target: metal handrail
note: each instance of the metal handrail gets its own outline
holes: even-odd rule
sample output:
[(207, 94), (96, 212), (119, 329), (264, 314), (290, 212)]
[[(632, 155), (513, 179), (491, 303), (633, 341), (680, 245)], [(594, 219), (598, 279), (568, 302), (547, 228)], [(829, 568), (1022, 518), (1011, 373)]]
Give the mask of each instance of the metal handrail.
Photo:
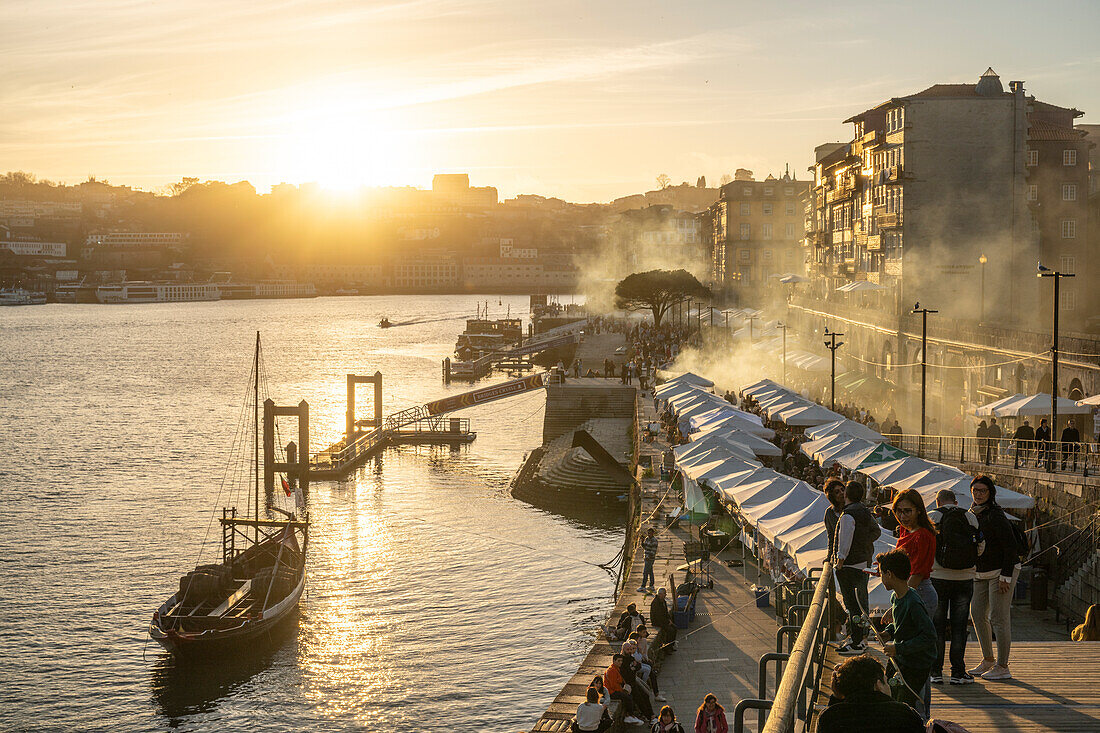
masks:
[(825, 563), (806, 617), (787, 663), (770, 712), (761, 733), (788, 733), (793, 730), (807, 675), (813, 663), (815, 646), (824, 640), (825, 636), (819, 632), (829, 598), (833, 568), (831, 563)]
[(1016, 439), (1006, 434), (998, 438), (951, 435), (885, 434), (891, 444), (919, 457), (932, 460), (1046, 471), (1054, 473), (1080, 474), (1086, 477), (1100, 473), (1100, 444), (1085, 441), (1064, 443), (1057, 439), (1047, 441)]

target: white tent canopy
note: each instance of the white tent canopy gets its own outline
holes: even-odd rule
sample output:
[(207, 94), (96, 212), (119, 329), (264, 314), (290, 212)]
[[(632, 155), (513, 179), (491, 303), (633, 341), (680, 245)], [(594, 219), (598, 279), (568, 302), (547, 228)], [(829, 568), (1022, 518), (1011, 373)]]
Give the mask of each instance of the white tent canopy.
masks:
[(783, 386), (772, 380), (768, 379), (762, 379), (745, 387), (740, 390), (744, 394), (752, 396), (777, 389), (785, 389)]
[(1026, 396), (1021, 393), (1014, 394), (980, 406), (973, 411), (976, 416), (990, 416), (994, 414), (992, 409), (1019, 400)]
[[(915, 488), (925, 501), (927, 507), (931, 510), (936, 504), (936, 494), (943, 489), (948, 489), (954, 492), (959, 506), (968, 507), (972, 504), (973, 498), (969, 488), (972, 480), (970, 476), (963, 476), (954, 479), (932, 484), (925, 484)], [(1004, 508), (1013, 509), (1029, 509), (1035, 507), (1035, 500), (1029, 496), (997, 485), (996, 490), (996, 503)]]
[(1088, 406), (1093, 407), (1100, 406), (1100, 394), (1082, 399), (1076, 403), (1079, 406)]
[(733, 428), (769, 440), (775, 436), (775, 431), (742, 417), (742, 413), (736, 412), (723, 411), (718, 414), (710, 413), (692, 416), (689, 420), (689, 427), (696, 432), (703, 432), (721, 427)]
[(862, 468), (858, 472), (882, 484), (888, 484), (895, 476), (899, 479), (919, 473), (939, 464), (920, 458), (910, 456), (900, 459)]
[(837, 413), (816, 404), (797, 407), (779, 413), (778, 417), (781, 421), (790, 426), (813, 426), (835, 421), (843, 417)]
[(757, 456), (782, 456), (782, 450), (776, 445), (753, 434), (725, 426), (719, 426), (704, 432), (695, 433), (690, 436), (692, 442), (711, 436), (748, 448)]
[(842, 458), (856, 454), (862, 453), (879, 445), (859, 438), (851, 437), (845, 441), (840, 441), (821, 450), (814, 457), (822, 467), (828, 467), (836, 463), (841, 463)]
[(969, 476), (952, 467), (936, 464), (926, 470), (906, 476), (898, 475), (903, 472), (895, 472), (884, 485), (899, 491), (910, 488), (919, 488), (923, 486), (961, 478), (965, 478), (969, 480)]
[(819, 438), (829, 434), (844, 433), (867, 440), (878, 442), (885, 442), (885, 437), (881, 434), (862, 424), (847, 418), (805, 429), (805, 435), (813, 439)]
[(691, 372), (686, 372), (682, 374), (666, 381), (666, 383), (688, 383), (704, 387), (711, 388), (714, 386), (714, 382)]
[[(1052, 405), (1052, 395), (1047, 393), (1033, 395), (1020, 398), (1011, 402), (1005, 403), (993, 408), (993, 415), (998, 416), (1038, 416), (1050, 414)], [(1086, 414), (1091, 412), (1091, 407), (1078, 405), (1075, 401), (1059, 396), (1058, 401), (1058, 413), (1063, 415), (1074, 414)]]
[(688, 444), (692, 450), (686, 449), (680, 453), (674, 452), (677, 466), (693, 466), (716, 460), (729, 460), (748, 461), (760, 465), (750, 450), (742, 446), (713, 441)]

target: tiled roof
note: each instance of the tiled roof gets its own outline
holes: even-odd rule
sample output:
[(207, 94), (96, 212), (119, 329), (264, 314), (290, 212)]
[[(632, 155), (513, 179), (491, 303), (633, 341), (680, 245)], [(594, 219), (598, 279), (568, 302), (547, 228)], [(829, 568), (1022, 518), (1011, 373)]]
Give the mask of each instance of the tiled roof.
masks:
[(1029, 139), (1039, 141), (1076, 141), (1082, 138), (1083, 134), (1071, 127), (1060, 126), (1046, 121), (1031, 121), (1029, 129)]
[[(962, 84), (936, 84), (922, 91), (907, 96), (907, 98), (952, 97), (979, 97), (974, 84), (966, 83)], [(1000, 96), (1012, 96), (1011, 92), (1002, 92)]]

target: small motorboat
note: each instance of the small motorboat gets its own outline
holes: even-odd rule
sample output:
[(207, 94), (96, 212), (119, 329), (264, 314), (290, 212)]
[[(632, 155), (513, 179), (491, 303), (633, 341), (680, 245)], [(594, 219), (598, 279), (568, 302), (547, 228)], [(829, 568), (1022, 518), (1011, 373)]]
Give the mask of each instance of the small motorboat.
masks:
[(393, 325), (387, 317), (383, 317), (379, 323), (379, 328), (389, 328)]

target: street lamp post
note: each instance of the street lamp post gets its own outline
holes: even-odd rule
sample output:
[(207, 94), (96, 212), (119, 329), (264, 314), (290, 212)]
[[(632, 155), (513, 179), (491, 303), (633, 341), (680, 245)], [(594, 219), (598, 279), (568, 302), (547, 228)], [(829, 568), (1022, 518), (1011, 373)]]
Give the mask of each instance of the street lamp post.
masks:
[[(1052, 415), (1051, 430), (1051, 440), (1052, 446), (1057, 438), (1058, 359), (1058, 340), (1060, 297), (1060, 278), (1075, 277), (1075, 273), (1064, 273), (1048, 269), (1039, 262), (1037, 277), (1050, 277), (1054, 278), (1053, 299), (1053, 327), (1051, 352), (1052, 374), (1052, 388), (1051, 411)], [(1050, 451), (1048, 451), (1048, 463), (1050, 460)]]
[(782, 329), (783, 333), (783, 384), (786, 385), (787, 381), (787, 358), (786, 339), (788, 326), (780, 321), (777, 325), (777, 327)]
[(921, 436), (926, 435), (926, 377), (927, 355), (927, 317), (929, 313), (938, 313), (938, 311), (926, 308), (921, 308), (918, 301), (911, 312), (913, 314), (921, 313), (922, 317), (922, 341), (921, 364)]
[(980, 317), (979, 324), (984, 324), (985, 307), (984, 292), (984, 279), (985, 265), (988, 261), (983, 252), (978, 259), (981, 266), (980, 273)]
[(844, 342), (837, 342), (837, 338), (844, 335), (844, 333), (830, 332), (826, 326), (825, 331), (825, 336), (828, 340), (824, 342), (825, 346), (831, 350), (831, 409), (835, 411), (835, 374), (836, 350), (842, 346)]

